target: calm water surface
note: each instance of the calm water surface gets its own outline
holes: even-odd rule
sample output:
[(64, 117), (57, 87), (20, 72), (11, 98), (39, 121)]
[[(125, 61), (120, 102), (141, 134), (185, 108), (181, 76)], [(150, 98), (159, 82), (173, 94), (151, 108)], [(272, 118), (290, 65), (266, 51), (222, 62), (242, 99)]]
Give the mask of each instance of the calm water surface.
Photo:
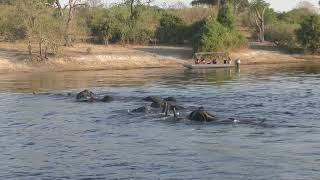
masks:
[[(261, 179), (285, 179), (320, 179), (320, 64), (294, 64), (287, 66), (278, 65), (241, 67), (241, 72), (234, 70), (210, 70), (188, 71), (181, 69), (160, 69), (117, 71), (71, 72), (17, 74), (0, 74), (0, 160), (0, 179), (148, 179)], [(196, 123), (188, 121), (176, 121), (171, 118), (164, 118), (159, 113), (139, 114), (129, 114), (128, 110), (147, 104), (140, 99), (149, 95), (176, 96), (179, 104), (187, 108), (184, 112), (180, 112), (181, 116), (186, 116), (193, 107), (202, 106), (222, 119), (235, 118), (241, 122), (224, 124), (210, 123)], [(68, 93), (74, 94), (88, 87), (100, 96), (108, 94), (115, 97), (115, 101), (108, 103), (77, 103)], [(33, 91), (39, 92), (33, 95)]]

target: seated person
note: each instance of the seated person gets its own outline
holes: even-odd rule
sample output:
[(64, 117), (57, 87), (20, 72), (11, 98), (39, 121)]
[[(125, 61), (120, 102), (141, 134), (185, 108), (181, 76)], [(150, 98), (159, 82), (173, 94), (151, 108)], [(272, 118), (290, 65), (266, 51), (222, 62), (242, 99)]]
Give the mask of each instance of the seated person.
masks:
[(227, 64), (228, 60), (224, 60), (224, 64)]
[(206, 64), (206, 62), (204, 58), (201, 58), (200, 64)]
[(195, 64), (200, 64), (200, 61), (197, 57), (195, 60)]
[(229, 56), (228, 60), (228, 64), (232, 64), (232, 60)]
[(217, 64), (217, 60), (215, 58), (212, 63), (213, 64)]

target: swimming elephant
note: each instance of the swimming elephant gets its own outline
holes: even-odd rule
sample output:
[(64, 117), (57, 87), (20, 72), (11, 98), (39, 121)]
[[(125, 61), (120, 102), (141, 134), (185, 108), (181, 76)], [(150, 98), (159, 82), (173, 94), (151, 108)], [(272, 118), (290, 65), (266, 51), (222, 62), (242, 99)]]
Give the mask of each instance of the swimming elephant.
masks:
[(114, 100), (113, 97), (106, 95), (108, 96), (104, 96), (101, 100), (101, 102), (110, 102)]
[(147, 98), (146, 96), (143, 100), (145, 101), (152, 102), (162, 102), (163, 101), (161, 97), (157, 96), (149, 96)]
[(88, 90), (85, 90), (81, 92), (76, 95), (76, 98), (78, 102), (109, 102), (113, 101), (113, 98), (112, 97), (107, 95), (108, 96), (105, 96), (101, 99), (97, 98), (94, 93)]
[(192, 112), (190, 114), (188, 117), (188, 119), (195, 121), (205, 121), (209, 122), (210, 121), (214, 121), (216, 120), (215, 116), (206, 111), (205, 111), (203, 107), (200, 107), (199, 109)]
[(161, 97), (157, 96), (149, 96), (143, 99), (143, 100), (151, 102), (155, 102), (156, 103), (164, 101), (175, 102), (177, 101), (176, 98), (171, 96), (163, 99)]
[(133, 110), (130, 112), (137, 113), (147, 113), (151, 111), (151, 108), (148, 106), (143, 106), (141, 107)]
[(150, 106), (153, 108), (163, 108), (164, 106), (165, 101), (160, 101), (156, 102), (152, 102), (152, 104)]
[(88, 90), (83, 90), (85, 91), (82, 91), (76, 95), (76, 97), (77, 101), (82, 102), (90, 102), (95, 100), (96, 98), (94, 93)]
[(176, 102), (177, 101), (175, 97), (168, 97), (164, 99), (165, 101), (172, 102)]
[(156, 108), (162, 108), (164, 107), (164, 103), (167, 102), (176, 102), (176, 98), (174, 97), (168, 97), (164, 99), (160, 98), (162, 97), (156, 96), (149, 96), (143, 99), (143, 100), (147, 101), (152, 102), (151, 107)]
[(165, 116), (168, 116), (171, 111), (176, 119), (177, 117), (178, 119), (177, 110), (176, 112), (177, 108), (176, 106), (169, 103), (165, 101), (162, 108), (162, 113), (165, 113)]

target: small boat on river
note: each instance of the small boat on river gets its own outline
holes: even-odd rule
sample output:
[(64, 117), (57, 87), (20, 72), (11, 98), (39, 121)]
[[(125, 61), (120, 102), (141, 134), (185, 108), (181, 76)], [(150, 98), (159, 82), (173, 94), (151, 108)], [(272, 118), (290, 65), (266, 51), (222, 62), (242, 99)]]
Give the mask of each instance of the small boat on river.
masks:
[(201, 69), (220, 68), (230, 68), (239, 67), (240, 65), (240, 59), (237, 59), (233, 60), (229, 57), (228, 53), (222, 52), (202, 52), (200, 53), (195, 53), (194, 57), (195, 61), (195, 63), (193, 64), (188, 64), (184, 65), (185, 68), (192, 69)]

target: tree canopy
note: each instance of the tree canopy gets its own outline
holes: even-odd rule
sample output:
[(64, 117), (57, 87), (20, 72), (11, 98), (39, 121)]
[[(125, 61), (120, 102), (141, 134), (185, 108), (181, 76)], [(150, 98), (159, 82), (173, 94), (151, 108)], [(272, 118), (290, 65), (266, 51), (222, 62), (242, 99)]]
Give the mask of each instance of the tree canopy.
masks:
[(305, 49), (313, 53), (319, 53), (320, 49), (320, 16), (318, 15), (313, 15), (304, 19), (301, 23), (301, 27), (298, 31), (298, 37), (302, 44)]

